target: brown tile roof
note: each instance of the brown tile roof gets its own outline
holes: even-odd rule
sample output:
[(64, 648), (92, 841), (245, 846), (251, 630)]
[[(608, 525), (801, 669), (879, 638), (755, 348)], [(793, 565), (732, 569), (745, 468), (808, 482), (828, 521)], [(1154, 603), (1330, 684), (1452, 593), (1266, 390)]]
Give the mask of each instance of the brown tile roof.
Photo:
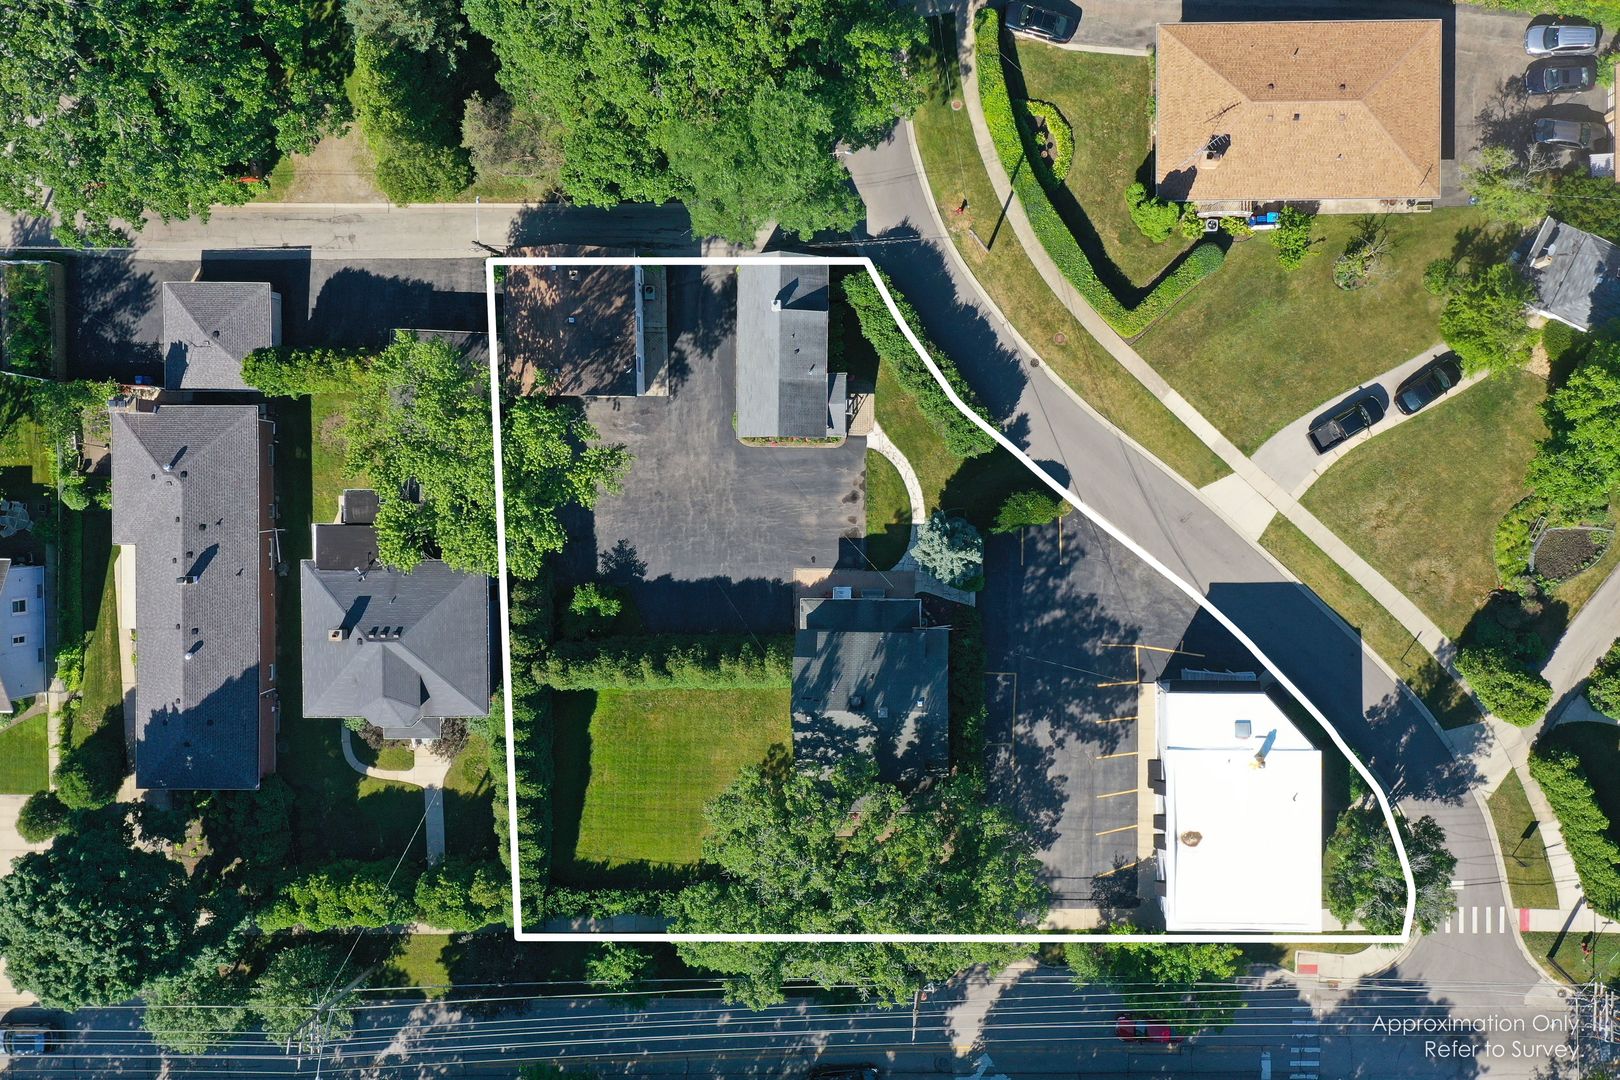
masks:
[[(1438, 197), (1440, 193), (1442, 29), (1438, 20), (1161, 24), (1157, 33), (1155, 171), (1160, 196), (1197, 200), (1300, 200)], [(1215, 165), (1203, 160), (1203, 149), (1219, 135), (1231, 140)]]

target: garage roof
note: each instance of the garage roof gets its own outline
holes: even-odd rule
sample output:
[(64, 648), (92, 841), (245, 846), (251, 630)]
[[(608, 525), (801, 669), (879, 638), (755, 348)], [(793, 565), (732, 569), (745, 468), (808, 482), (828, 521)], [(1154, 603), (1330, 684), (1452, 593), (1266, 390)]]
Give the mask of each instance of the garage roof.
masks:
[(1160, 24), (1157, 32), (1155, 177), (1159, 196), (1176, 200), (1225, 201), (1433, 198), (1440, 196), (1442, 30), (1439, 20), (1360, 21)]

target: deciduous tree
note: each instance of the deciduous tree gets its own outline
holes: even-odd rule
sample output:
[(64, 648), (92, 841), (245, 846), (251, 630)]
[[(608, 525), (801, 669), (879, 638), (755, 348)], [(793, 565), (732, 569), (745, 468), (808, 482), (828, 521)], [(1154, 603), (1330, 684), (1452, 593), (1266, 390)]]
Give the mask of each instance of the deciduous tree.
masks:
[(146, 212), (166, 218), (204, 216), (214, 203), (241, 203), (252, 197), (253, 187), (240, 182), (283, 153), (305, 151), (346, 116), (343, 82), (347, 61), (343, 28), (335, 13), (293, 0), (197, 0), (181, 5), (122, 0), (89, 0), (74, 4), (27, 0), (6, 8), (7, 46), (0, 55), (0, 203), (14, 213), (57, 214), (64, 243), (122, 243), (121, 222), (138, 229)]
[(1477, 270), (1453, 285), (1439, 320), (1440, 333), (1462, 360), (1466, 371), (1503, 371), (1519, 367), (1528, 361), (1534, 336), (1526, 322), (1526, 307), (1532, 296), (1531, 286), (1510, 265), (1494, 264)]
[(339, 1042), (352, 1034), (354, 1022), (352, 1003), (355, 995), (347, 984), (361, 973), (346, 963), (344, 954), (318, 944), (296, 945), (277, 953), (256, 981), (249, 997), (249, 1007), (259, 1018), (266, 1040), (279, 1046), (295, 1039), (302, 1044)]
[[(983, 805), (972, 786), (959, 779), (944, 780), (925, 795), (909, 797), (877, 778), (874, 760), (851, 754), (826, 774), (771, 764), (749, 769), (705, 810), (709, 826), (702, 857), (717, 876), (685, 889), (671, 902), (675, 929), (680, 932), (825, 933), (920, 933), (947, 927), (964, 932), (1014, 934), (1039, 922), (1049, 902), (1030, 838), (1002, 809)], [(984, 946), (925, 943), (839, 945), (809, 942), (682, 943), (677, 950), (688, 964), (725, 973), (728, 998), (759, 1008), (781, 1000), (784, 982), (805, 979), (827, 987), (849, 982), (886, 1005), (906, 1001), (922, 985), (978, 963), (1004, 964), (1030, 951), (1017, 943)]]
[(1513, 224), (1529, 224), (1545, 215), (1550, 204), (1544, 175), (1552, 168), (1553, 162), (1537, 148), (1523, 161), (1510, 149), (1500, 146), (1487, 146), (1481, 150), (1477, 164), (1462, 169), (1463, 186), (1492, 221)]
[[(1358, 801), (1342, 813), (1328, 845), (1324, 891), (1329, 909), (1343, 923), (1357, 922), (1370, 934), (1400, 934), (1404, 921), (1407, 890), (1399, 857), (1380, 808), (1355, 784), (1351, 790)], [(1449, 889), (1457, 859), (1447, 850), (1444, 830), (1429, 816), (1413, 820), (1396, 817), (1418, 890), (1413, 926), (1420, 933), (1431, 933), (1455, 908), (1455, 894)]]
[[(1242, 999), (1230, 980), (1238, 973), (1242, 955), (1238, 946), (1222, 943), (1089, 943), (1064, 946), (1066, 958), (1079, 987), (1094, 984), (1121, 989), (1129, 1001), (1147, 999), (1145, 1019), (1165, 1021), (1177, 1038), (1229, 1024)], [(1116, 933), (1136, 932), (1134, 927), (1123, 925), (1113, 928)]]
[(1527, 479), (1537, 495), (1575, 514), (1606, 508), (1615, 489), (1620, 486), (1620, 343), (1595, 338), (1588, 346), (1587, 358), (1569, 377), (1565, 384), (1551, 395), (1545, 409), (1549, 433), (1529, 465)]

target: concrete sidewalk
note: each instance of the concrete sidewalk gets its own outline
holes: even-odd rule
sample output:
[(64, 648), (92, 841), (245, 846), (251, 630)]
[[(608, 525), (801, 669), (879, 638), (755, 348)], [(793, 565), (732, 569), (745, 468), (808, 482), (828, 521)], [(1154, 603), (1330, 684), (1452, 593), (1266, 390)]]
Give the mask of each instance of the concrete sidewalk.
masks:
[(386, 770), (364, 765), (355, 754), (352, 744), (353, 733), (344, 725), (336, 724), (340, 732), (342, 753), (350, 768), (370, 778), (412, 785), (423, 789), (427, 861), (431, 866), (444, 860), (446, 852), (443, 791), (446, 777), (453, 763), (437, 756), (424, 747), (413, 749), (413, 767), (407, 770)]

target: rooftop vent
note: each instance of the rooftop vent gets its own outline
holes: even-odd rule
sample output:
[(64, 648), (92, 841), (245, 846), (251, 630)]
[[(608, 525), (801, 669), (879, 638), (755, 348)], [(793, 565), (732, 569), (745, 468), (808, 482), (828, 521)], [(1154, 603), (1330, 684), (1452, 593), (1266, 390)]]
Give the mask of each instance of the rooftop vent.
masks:
[(885, 720), (889, 719), (889, 710), (887, 706), (879, 706), (876, 711), (876, 716), (878, 720)]
[(340, 642), (346, 640), (349, 636), (350, 632), (348, 628), (344, 627), (331, 628), (328, 632), (328, 640), (332, 642)]
[(643, 287), (643, 300), (650, 301), (656, 300), (657, 296), (656, 286), (646, 283)]
[(854, 591), (852, 586), (833, 586), (831, 593), (833, 599), (842, 600), (854, 599)]
[(774, 312), (780, 312), (782, 309), (782, 303), (780, 297), (773, 297), (771, 305), (771, 310)]
[(1234, 734), (1237, 739), (1248, 739), (1252, 737), (1252, 722), (1247, 719), (1237, 719), (1234, 725)]
[(194, 584), (198, 580), (195, 575), (187, 574), (176, 577), (176, 583), (184, 585)]

